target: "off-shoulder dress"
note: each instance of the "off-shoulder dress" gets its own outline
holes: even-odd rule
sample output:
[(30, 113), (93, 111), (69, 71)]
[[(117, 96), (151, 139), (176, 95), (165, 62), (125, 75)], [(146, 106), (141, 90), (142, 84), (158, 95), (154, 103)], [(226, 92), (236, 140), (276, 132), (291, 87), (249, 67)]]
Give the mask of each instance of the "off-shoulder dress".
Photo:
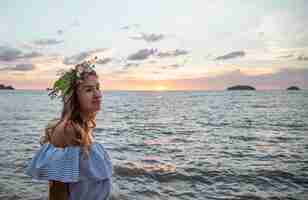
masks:
[(112, 187), (112, 183), (111, 179), (112, 175), (112, 163), (109, 154), (101, 143), (93, 142), (90, 147), (88, 157), (80, 146), (68, 146), (63, 148), (57, 147), (50, 143), (46, 143), (37, 151), (26, 169), (26, 173), (34, 179), (39, 180), (59, 181), (67, 184), (69, 192), (69, 200), (104, 200), (109, 198)]

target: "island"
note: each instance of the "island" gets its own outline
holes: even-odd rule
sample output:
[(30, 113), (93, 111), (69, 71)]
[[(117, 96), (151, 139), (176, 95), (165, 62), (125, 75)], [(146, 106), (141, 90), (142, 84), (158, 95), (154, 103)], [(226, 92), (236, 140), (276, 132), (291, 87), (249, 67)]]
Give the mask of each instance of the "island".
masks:
[(0, 84), (0, 90), (6, 89), (7, 90), (13, 90), (15, 89), (11, 86), (5, 86), (4, 84)]
[(254, 87), (246, 85), (235, 85), (237, 86), (228, 87), (227, 90), (256, 90)]
[(288, 87), (287, 90), (300, 90), (300, 88), (296, 86), (290, 86), (292, 87)]

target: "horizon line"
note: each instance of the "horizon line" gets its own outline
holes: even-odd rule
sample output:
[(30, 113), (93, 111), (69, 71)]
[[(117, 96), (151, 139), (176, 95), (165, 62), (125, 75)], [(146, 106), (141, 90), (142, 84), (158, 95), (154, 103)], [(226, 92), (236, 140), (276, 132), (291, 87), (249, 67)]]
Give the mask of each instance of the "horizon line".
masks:
[[(270, 89), (264, 89), (246, 90), (228, 90), (227, 88), (225, 89), (176, 89), (154, 90), (134, 90), (126, 89), (128, 90), (114, 89), (102, 89), (102, 91), (111, 92), (178, 92), (193, 91), (200, 92), (204, 91), (206, 92), (225, 91), (276, 91), (281, 90), (286, 91), (284, 90), (290, 91), (294, 91), (292, 90), (287, 90), (287, 88), (281, 89), (274, 88)], [(29, 88), (29, 89), (20, 88), (16, 88), (12, 90), (32, 91), (48, 91), (45, 89), (33, 89)], [(300, 90), (308, 90), (307, 88), (300, 88)], [(3, 89), (1, 90), (5, 90), (7, 89)]]

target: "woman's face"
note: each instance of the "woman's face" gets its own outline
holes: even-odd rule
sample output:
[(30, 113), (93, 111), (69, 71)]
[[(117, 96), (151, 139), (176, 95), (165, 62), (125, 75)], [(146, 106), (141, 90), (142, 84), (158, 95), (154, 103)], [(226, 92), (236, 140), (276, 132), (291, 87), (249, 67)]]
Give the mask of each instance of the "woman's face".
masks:
[(96, 112), (100, 110), (101, 109), (101, 105), (102, 95), (100, 89), (100, 85), (98, 79), (98, 77), (94, 75), (89, 75), (80, 85), (78, 89), (78, 96), (81, 109), (81, 112), (90, 113)]

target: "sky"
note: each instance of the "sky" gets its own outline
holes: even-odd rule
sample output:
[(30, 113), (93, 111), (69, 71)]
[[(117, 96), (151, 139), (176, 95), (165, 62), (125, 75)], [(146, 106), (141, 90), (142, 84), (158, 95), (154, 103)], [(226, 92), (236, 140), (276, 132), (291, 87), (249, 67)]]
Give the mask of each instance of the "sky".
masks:
[(28, 89), (43, 90), (51, 86), (58, 77), (58, 71), (66, 70), (83, 61), (98, 56), (97, 69), (103, 90), (223, 90), (233, 85), (250, 85), (260, 90), (284, 89), (292, 85), (308, 90), (308, 1), (302, 0), (183, 0), (130, 1), (118, 0), (107, 1), (101, 0), (82, 1), (36, 0), (20, 1), (14, 0), (0, 0), (0, 84), (11, 85), (17, 89)]

